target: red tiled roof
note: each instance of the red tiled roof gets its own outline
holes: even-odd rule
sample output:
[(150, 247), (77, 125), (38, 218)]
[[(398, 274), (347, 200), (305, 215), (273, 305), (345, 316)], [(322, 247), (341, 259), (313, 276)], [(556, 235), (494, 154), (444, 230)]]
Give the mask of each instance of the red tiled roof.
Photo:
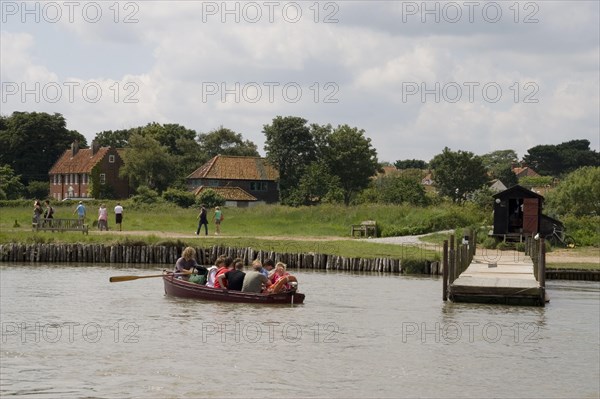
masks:
[(211, 189), (224, 198), (229, 201), (255, 201), (258, 199), (239, 187), (228, 187), (230, 186), (223, 187), (219, 187), (201, 186), (194, 190), (194, 195), (199, 196), (204, 190)]
[(92, 149), (79, 149), (74, 157), (72, 154), (72, 149), (66, 150), (60, 158), (56, 162), (50, 170), (48, 174), (69, 173), (90, 173), (92, 169), (106, 154), (109, 151), (110, 147), (100, 147), (96, 153), (92, 155)]
[(227, 156), (217, 155), (192, 173), (186, 178), (191, 179), (214, 179), (237, 180), (261, 180), (276, 181), (279, 177), (276, 169), (267, 162), (265, 158), (242, 156)]
[(540, 175), (532, 169), (528, 167), (513, 167), (512, 170), (518, 178), (519, 177), (531, 176), (536, 177)]

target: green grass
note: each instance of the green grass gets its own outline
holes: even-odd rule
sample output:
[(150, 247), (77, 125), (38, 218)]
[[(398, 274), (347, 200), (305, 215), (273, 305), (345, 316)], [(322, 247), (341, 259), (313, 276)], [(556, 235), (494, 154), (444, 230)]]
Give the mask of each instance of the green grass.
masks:
[(567, 263), (553, 262), (546, 265), (547, 270), (600, 270), (600, 263)]

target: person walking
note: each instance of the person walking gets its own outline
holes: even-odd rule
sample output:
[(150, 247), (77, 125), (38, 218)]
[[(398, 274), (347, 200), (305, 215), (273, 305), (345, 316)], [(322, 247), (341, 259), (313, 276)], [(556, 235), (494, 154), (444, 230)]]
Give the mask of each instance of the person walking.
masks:
[(115, 222), (119, 227), (119, 231), (122, 231), (123, 210), (123, 207), (118, 202), (114, 209), (115, 217)]
[(215, 225), (215, 231), (216, 229), (215, 235), (220, 235), (221, 233), (220, 227), (221, 223), (224, 219), (224, 217), (222, 211), (221, 211), (219, 206), (215, 206), (215, 212), (213, 216), (213, 218)]
[(197, 218), (199, 221), (196, 233), (196, 235), (199, 235), (202, 225), (204, 225), (205, 229), (205, 235), (208, 235), (208, 226), (207, 211), (204, 204), (202, 204), (201, 207), (200, 212)]
[(106, 208), (105, 204), (101, 204), (101, 205), (98, 211), (98, 227), (100, 231), (104, 230), (108, 231), (108, 212)]

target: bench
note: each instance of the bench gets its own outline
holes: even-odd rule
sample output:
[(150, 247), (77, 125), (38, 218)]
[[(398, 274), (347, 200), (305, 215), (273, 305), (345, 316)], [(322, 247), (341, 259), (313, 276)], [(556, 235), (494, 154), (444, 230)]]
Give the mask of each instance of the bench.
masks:
[(80, 231), (85, 234), (88, 234), (88, 225), (83, 220), (75, 219), (61, 219), (57, 218), (45, 219), (41, 218), (38, 223), (34, 222), (32, 223), (32, 227), (34, 231)]
[(351, 230), (351, 236), (354, 237), (356, 236), (356, 233), (358, 233), (358, 237), (377, 237), (377, 226), (376, 221), (364, 221), (359, 224), (352, 225)]

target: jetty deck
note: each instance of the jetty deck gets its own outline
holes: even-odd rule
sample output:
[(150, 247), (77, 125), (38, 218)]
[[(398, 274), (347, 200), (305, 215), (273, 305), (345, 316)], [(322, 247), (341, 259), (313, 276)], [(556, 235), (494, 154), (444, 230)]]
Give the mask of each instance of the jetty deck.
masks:
[(470, 302), (515, 305), (544, 306), (547, 301), (545, 290), (545, 246), (543, 238), (536, 240), (532, 237), (526, 237), (525, 244), (525, 254), (514, 251), (501, 251), (501, 255), (490, 256), (485, 253), (477, 253), (476, 245), (471, 232), (463, 238), (462, 243), (455, 246), (455, 240), (452, 234), (449, 240), (444, 241), (443, 260), (443, 301), (450, 300), (456, 302)]
[(535, 278), (533, 261), (528, 257), (522, 257), (516, 260), (501, 259), (497, 261), (490, 261), (487, 257), (475, 255), (467, 269), (449, 286), (449, 296), (452, 301), (462, 302), (497, 303), (516, 305), (539, 305), (543, 289)]

